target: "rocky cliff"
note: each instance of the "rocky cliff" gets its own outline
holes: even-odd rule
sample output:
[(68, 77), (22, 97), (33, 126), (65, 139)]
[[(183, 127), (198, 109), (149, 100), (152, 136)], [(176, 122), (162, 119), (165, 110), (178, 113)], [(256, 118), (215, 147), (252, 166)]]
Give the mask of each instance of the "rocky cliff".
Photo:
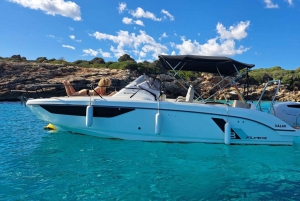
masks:
[[(13, 90), (22, 90), (26, 89), (34, 92), (31, 97), (41, 97), (64, 96), (66, 95), (63, 85), (61, 84), (62, 80), (69, 80), (74, 85), (76, 90), (87, 88), (87, 85), (91, 83), (97, 83), (103, 77), (108, 77), (112, 79), (112, 84), (117, 90), (125, 86), (139, 75), (135, 72), (131, 72), (128, 70), (122, 70), (98, 68), (84, 68), (72, 66), (67, 66), (59, 64), (36, 63), (30, 62), (0, 62), (0, 101), (19, 101), (18, 97), (23, 93), (12, 91)], [(201, 77), (195, 79), (190, 81), (198, 92), (203, 93), (215, 83), (219, 82), (221, 78), (210, 74), (202, 73)], [(185, 96), (186, 91), (170, 76), (162, 75), (160, 77), (166, 80), (165, 85), (167, 94), (170, 98), (174, 98), (180, 95)], [(298, 92), (288, 91), (284, 85), (281, 85), (280, 91), (276, 99), (282, 101), (290, 100), (293, 101), (300, 101), (300, 93)], [(230, 87), (217, 94), (216, 99), (235, 99), (237, 98), (234, 92), (234, 87)], [(259, 86), (250, 86), (250, 91), (248, 94), (249, 100), (258, 100), (264, 85)], [(264, 98), (266, 100), (270, 100), (276, 89), (276, 85), (269, 87)], [(51, 87), (45, 88), (39, 88), (38, 85), (48, 85)], [(240, 91), (244, 90), (243, 86), (240, 86)], [(214, 92), (210, 92), (207, 96), (211, 95)]]

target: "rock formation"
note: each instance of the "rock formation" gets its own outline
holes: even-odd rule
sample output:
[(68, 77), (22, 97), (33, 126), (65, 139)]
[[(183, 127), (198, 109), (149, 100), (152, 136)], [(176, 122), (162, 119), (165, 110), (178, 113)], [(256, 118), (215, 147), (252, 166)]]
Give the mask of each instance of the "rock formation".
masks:
[[(22, 93), (20, 92), (13, 92), (10, 90), (23, 90), (36, 91), (36, 93), (32, 93), (33, 96), (47, 97), (58, 96), (65, 96), (66, 94), (62, 81), (65, 80), (69, 80), (73, 84), (75, 89), (78, 90), (84, 88), (88, 88), (87, 84), (97, 84), (103, 76), (111, 78), (113, 86), (119, 87), (124, 86), (130, 82), (131, 76), (129, 70), (103, 69), (85, 68), (52, 64), (42, 63), (14, 62), (0, 62), (0, 101), (16, 101)], [(52, 85), (57, 87), (43, 88), (37, 87), (40, 85)]]
[[(19, 101), (18, 97), (23, 94), (19, 92), (13, 92), (10, 90), (22, 90), (26, 89), (31, 91), (35, 91), (37, 93), (31, 93), (32, 97), (42, 97), (63, 96), (67, 95), (63, 85), (61, 84), (62, 80), (68, 80), (74, 85), (76, 90), (84, 88), (88, 88), (88, 83), (97, 84), (102, 77), (109, 77), (112, 81), (112, 86), (118, 90), (128, 84), (138, 76), (136, 72), (131, 72), (128, 70), (120, 70), (104, 68), (86, 68), (71, 66), (67, 66), (59, 64), (38, 63), (30, 62), (14, 62), (0, 61), (0, 101)], [(206, 92), (213, 84), (217, 83), (222, 79), (218, 76), (214, 76), (206, 73), (202, 73), (201, 76), (190, 82), (195, 88), (196, 91), (202, 94)], [(178, 96), (185, 96), (186, 90), (170, 76), (166, 75), (160, 75), (161, 79), (165, 81), (165, 86), (168, 98), (175, 98)], [(300, 101), (300, 93), (297, 91), (290, 91), (283, 85), (281, 85), (280, 90), (275, 100), (284, 101), (290, 100), (293, 101)], [(237, 99), (234, 87), (232, 86), (216, 94), (215, 99), (221, 100), (228, 99), (228, 100)], [(257, 100), (260, 96), (261, 92), (264, 88), (264, 84), (260, 86), (255, 86), (253, 85), (249, 87), (248, 100)], [(277, 85), (273, 85), (267, 88), (264, 98), (264, 100), (271, 100), (276, 89)], [(45, 84), (53, 86), (48, 88), (40, 88), (36, 86), (45, 85)], [(217, 90), (205, 94), (207, 98)], [(243, 93), (244, 87), (240, 86), (239, 90)]]

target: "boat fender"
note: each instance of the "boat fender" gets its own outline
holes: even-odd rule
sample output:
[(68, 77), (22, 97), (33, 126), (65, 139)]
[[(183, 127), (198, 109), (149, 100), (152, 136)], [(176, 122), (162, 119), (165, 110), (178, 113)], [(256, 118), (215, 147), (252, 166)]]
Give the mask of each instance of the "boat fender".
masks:
[(224, 142), (227, 146), (228, 145), (231, 143), (231, 127), (229, 122), (226, 122), (224, 128), (225, 133), (224, 134)]
[(161, 116), (159, 112), (155, 115), (155, 133), (156, 135), (160, 134), (161, 130)]
[(93, 123), (93, 106), (89, 105), (88, 107), (87, 105), (86, 112), (86, 125), (87, 127), (91, 127)]

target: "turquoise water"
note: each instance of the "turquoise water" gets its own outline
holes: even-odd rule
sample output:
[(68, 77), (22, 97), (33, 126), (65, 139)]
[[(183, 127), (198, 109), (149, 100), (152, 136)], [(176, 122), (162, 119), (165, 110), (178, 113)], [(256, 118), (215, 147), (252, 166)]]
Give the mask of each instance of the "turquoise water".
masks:
[(221, 144), (183, 143), (157, 143), (103, 139), (64, 132), (50, 132), (43, 129), (46, 124), (38, 119), (26, 108), (18, 103), (5, 103), (0, 103), (0, 200), (124, 200), (235, 200), (300, 200), (300, 139), (296, 139), (294, 146), (228, 146)]

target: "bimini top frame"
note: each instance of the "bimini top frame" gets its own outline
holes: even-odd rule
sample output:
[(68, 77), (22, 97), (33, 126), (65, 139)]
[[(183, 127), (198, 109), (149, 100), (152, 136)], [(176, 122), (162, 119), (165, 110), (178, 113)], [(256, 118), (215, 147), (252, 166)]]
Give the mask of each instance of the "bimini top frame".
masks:
[[(173, 56), (175, 55), (160, 55), (159, 58), (160, 62), (166, 70), (168, 70), (174, 77), (178, 77), (189, 87), (189, 83), (180, 76), (179, 73), (181, 70), (186, 71), (202, 72), (219, 74), (222, 78), (222, 80), (211, 88), (209, 91), (217, 87), (219, 89), (213, 94), (205, 99), (203, 97), (205, 94), (200, 95), (195, 91), (198, 97), (197, 100), (202, 99), (202, 101), (206, 101), (212, 97), (217, 93), (233, 83), (238, 79), (248, 72), (251, 68), (255, 66), (254, 64), (247, 64), (225, 57), (207, 56), (185, 55)], [(247, 69), (242, 73), (239, 71), (243, 69)], [(221, 83), (226, 81), (225, 85)], [(182, 87), (186, 88), (185, 86)]]

